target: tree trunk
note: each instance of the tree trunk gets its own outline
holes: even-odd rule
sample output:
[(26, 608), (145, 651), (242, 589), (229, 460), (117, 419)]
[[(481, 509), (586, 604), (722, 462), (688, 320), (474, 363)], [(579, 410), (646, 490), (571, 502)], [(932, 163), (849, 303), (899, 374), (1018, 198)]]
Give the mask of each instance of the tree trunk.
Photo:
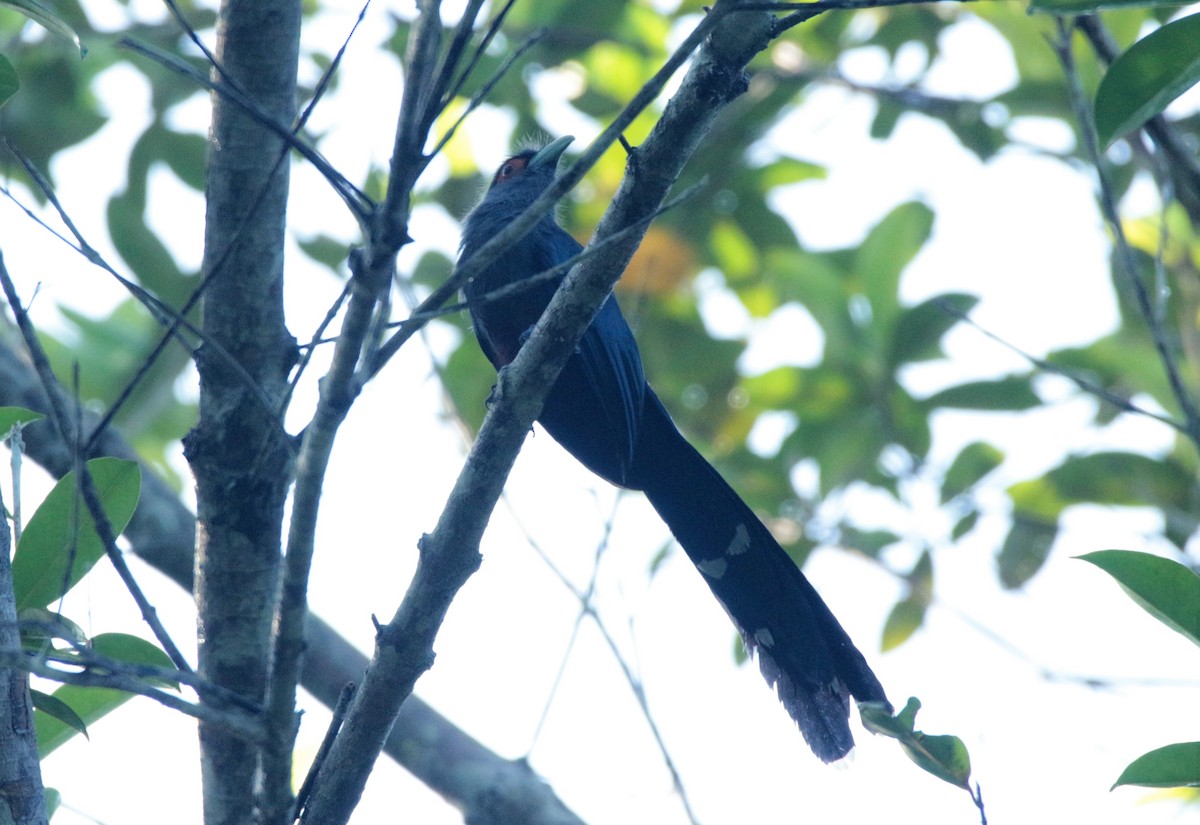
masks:
[[(204, 330), (208, 338), (197, 359), (201, 385), (199, 422), (184, 443), (196, 479), (198, 504), (196, 583), (200, 671), (209, 679), (259, 702), (263, 696), (279, 567), (283, 507), (290, 478), (291, 445), (282, 428), (280, 409), (296, 347), (283, 322), (283, 251), (288, 183), (288, 148), (224, 96), (215, 93), (207, 182), (207, 216), (203, 273), (205, 279)], [(294, 0), (223, 0), (218, 21), (217, 80), (235, 84), (264, 110), (285, 125), (294, 119), (300, 7)], [(251, 745), (201, 723), (200, 730), (205, 822), (209, 825), (233, 825), (253, 821), (257, 755)], [(237, 368), (224, 354), (235, 353)]]

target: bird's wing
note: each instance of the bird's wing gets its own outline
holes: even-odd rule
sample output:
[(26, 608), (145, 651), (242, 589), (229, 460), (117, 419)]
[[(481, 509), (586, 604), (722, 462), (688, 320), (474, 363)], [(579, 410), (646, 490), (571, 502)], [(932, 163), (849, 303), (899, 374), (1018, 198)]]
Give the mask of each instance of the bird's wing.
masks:
[[(567, 363), (547, 401), (539, 420), (552, 436), (588, 468), (615, 484), (625, 485), (635, 448), (646, 383), (637, 344), (614, 298), (609, 296)], [(553, 260), (547, 266), (576, 254), (581, 246), (560, 229), (551, 243), (542, 247), (553, 251)]]

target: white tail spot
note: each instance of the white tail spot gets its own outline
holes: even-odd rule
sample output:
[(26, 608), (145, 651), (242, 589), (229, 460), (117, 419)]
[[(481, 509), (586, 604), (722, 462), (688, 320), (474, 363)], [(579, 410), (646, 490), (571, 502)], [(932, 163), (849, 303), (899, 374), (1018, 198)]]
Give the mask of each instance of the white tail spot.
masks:
[(727, 561), (723, 558), (717, 558), (698, 562), (696, 565), (700, 572), (711, 579), (718, 580), (724, 575), (728, 567)]
[(729, 545), (726, 551), (726, 555), (733, 556), (739, 555), (748, 551), (750, 547), (750, 538), (745, 524), (739, 523), (736, 528), (734, 536)]

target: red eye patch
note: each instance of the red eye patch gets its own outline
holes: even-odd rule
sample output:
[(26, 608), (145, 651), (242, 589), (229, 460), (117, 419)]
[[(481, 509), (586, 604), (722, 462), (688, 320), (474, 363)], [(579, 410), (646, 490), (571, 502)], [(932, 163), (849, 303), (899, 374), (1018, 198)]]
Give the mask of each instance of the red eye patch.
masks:
[(493, 185), (509, 180), (516, 176), (526, 169), (528, 164), (528, 158), (518, 156), (508, 159), (498, 170), (493, 180)]

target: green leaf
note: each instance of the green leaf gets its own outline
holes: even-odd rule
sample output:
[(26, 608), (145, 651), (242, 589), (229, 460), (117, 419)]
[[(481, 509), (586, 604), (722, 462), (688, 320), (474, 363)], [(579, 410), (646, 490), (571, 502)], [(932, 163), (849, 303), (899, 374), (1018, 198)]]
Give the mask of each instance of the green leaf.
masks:
[(26, 424), (44, 418), (44, 414), (24, 408), (12, 406), (14, 407), (0, 407), (0, 439), (7, 438), (12, 428), (19, 424)]
[[(110, 688), (63, 685), (54, 692), (53, 697), (71, 708), (84, 725), (89, 726), (130, 699), (134, 694)], [(168, 656), (153, 644), (142, 639), (125, 634), (114, 633), (97, 635), (90, 643), (94, 651), (104, 656), (132, 664), (140, 664), (169, 669), (173, 666)], [(43, 758), (74, 736), (78, 730), (59, 719), (44, 713), (36, 713), (35, 724), (39, 747), (39, 755)]]
[(872, 530), (866, 531), (846, 526), (842, 531), (841, 542), (843, 546), (859, 551), (872, 558), (878, 558), (881, 551), (886, 547), (899, 541), (900, 537), (891, 531), (883, 530)]
[(871, 229), (855, 253), (854, 263), (855, 273), (870, 304), (874, 321), (886, 330), (892, 328), (893, 320), (899, 314), (898, 291), (900, 275), (924, 245), (930, 234), (933, 223), (933, 211), (923, 203), (909, 202), (895, 208)]
[(1147, 505), (1161, 508), (1172, 505), (1180, 509), (1189, 508), (1194, 480), (1190, 472), (1172, 461), (1152, 458), (1137, 453), (1115, 452), (1103, 452), (1080, 456), (1072, 456), (1044, 476), (1064, 501), (1129, 506)]
[(954, 542), (958, 541), (975, 527), (979, 518), (979, 511), (973, 509), (957, 521), (952, 530), (951, 537)]
[(78, 715), (73, 708), (60, 698), (31, 688), (30, 693), (34, 709), (46, 714), (50, 717), (64, 724), (76, 732), (88, 736), (85, 722)]
[(43, 608), (28, 607), (17, 612), (23, 649), (37, 651), (59, 640), (65, 640), (72, 644), (86, 644), (88, 639), (82, 628), (66, 617), (53, 611)]
[(72, 43), (80, 52), (81, 59), (87, 52), (75, 31), (51, 10), (35, 0), (0, 0), (0, 7), (7, 7), (16, 10), (42, 26), (52, 33)]
[[(75, 474), (73, 470), (60, 480), (35, 512), (22, 535), (12, 562), (13, 583), (18, 609), (50, 605), (82, 578), (106, 552), (83, 500), (76, 501)], [(133, 514), (140, 493), (140, 471), (136, 462), (108, 457), (90, 460), (87, 465), (91, 473), (104, 510), (115, 533), (119, 535)]]
[(749, 277), (757, 270), (759, 263), (755, 242), (733, 221), (721, 221), (714, 226), (711, 236), (711, 246), (719, 267), (732, 284)]
[(969, 754), (965, 746), (959, 738), (951, 735), (929, 735), (914, 729), (916, 714), (921, 705), (915, 697), (911, 697), (900, 712), (892, 716), (878, 703), (858, 703), (862, 724), (871, 732), (897, 739), (907, 756), (923, 770), (947, 782), (970, 792), (970, 775), (971, 771)]
[(974, 442), (965, 446), (957, 455), (943, 478), (941, 490), (941, 501), (945, 503), (967, 491), (1003, 462), (1004, 454), (993, 446), (983, 442)]
[(1013, 517), (1013, 522), (997, 557), (998, 571), (1001, 583), (1005, 588), (1014, 589), (1021, 586), (1036, 574), (1045, 563), (1057, 534), (1057, 524), (1026, 518), (1018, 515)]
[(61, 804), (61, 793), (55, 789), (47, 786), (44, 790), (44, 799), (46, 814), (51, 819)]
[(349, 250), (345, 243), (329, 236), (321, 234), (306, 240), (298, 240), (298, 244), (303, 252), (313, 260), (324, 265), (334, 273), (340, 275), (342, 265), (346, 262)]
[(1196, 644), (1200, 644), (1200, 577), (1189, 568), (1174, 561), (1146, 553), (1122, 550), (1103, 550), (1077, 557), (1099, 567), (1113, 577), (1137, 604), (1169, 627), (1184, 635)]
[(1200, 81), (1200, 13), (1167, 23), (1136, 43), (1114, 61), (1102, 80), (1096, 94), (1094, 117), (1100, 143), (1105, 148), (1117, 138), (1139, 126), (1147, 120), (1161, 113), (1175, 98)]
[(881, 644), (881, 650), (886, 652), (899, 646), (909, 639), (923, 623), (927, 609), (927, 605), (924, 600), (910, 597), (897, 602), (893, 607), (888, 616), (882, 633)]
[(892, 333), (891, 347), (888, 356), (891, 369), (909, 362), (927, 360), (941, 356), (939, 343), (943, 335), (976, 305), (979, 299), (975, 296), (961, 293), (948, 293), (931, 298), (913, 307), (905, 309), (897, 320)]
[(970, 382), (945, 389), (926, 399), (925, 403), (931, 407), (946, 407), (966, 409), (1018, 411), (1037, 407), (1041, 402), (1030, 386), (1029, 376), (1011, 376), (1001, 379)]
[(782, 157), (759, 169), (755, 170), (759, 185), (765, 192), (778, 186), (787, 185), (815, 179), (823, 179), (827, 176), (825, 167), (810, 162), (788, 157)]
[(1125, 768), (1110, 790), (1123, 785), (1135, 785), (1149, 787), (1200, 787), (1200, 741), (1167, 745), (1149, 752), (1137, 758)]
[(0, 107), (19, 90), (20, 86), (19, 76), (11, 63), (4, 55), (0, 54)]

